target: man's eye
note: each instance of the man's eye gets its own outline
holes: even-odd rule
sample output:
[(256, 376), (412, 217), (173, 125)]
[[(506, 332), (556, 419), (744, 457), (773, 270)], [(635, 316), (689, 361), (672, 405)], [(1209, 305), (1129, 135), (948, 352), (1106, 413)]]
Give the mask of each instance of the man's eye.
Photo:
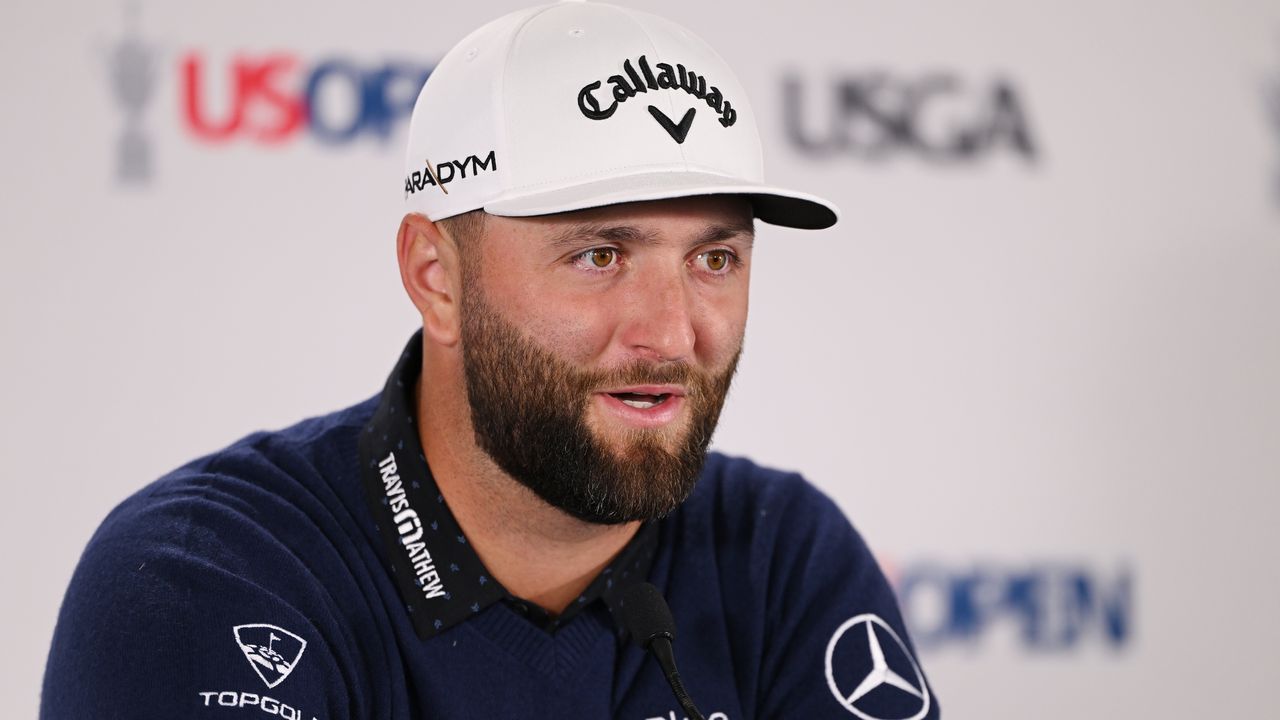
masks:
[(614, 248), (604, 247), (585, 251), (575, 257), (575, 263), (588, 270), (604, 270), (616, 265), (619, 259), (618, 251)]
[(722, 273), (728, 270), (733, 262), (734, 258), (731, 252), (727, 250), (712, 250), (699, 255), (699, 259), (704, 263), (706, 268), (714, 273)]

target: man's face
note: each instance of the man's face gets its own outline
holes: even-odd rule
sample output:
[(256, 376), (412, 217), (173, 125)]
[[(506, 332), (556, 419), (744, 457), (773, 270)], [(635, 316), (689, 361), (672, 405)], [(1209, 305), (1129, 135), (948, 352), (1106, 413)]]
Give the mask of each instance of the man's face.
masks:
[(696, 481), (740, 353), (746, 317), (753, 217), (746, 201), (729, 197), (703, 197), (636, 203), (535, 218), (487, 217), (483, 240), (463, 249), (462, 344), (467, 390), (477, 442), (503, 470), (558, 508), (590, 523), (616, 523), (662, 517), (685, 499)]

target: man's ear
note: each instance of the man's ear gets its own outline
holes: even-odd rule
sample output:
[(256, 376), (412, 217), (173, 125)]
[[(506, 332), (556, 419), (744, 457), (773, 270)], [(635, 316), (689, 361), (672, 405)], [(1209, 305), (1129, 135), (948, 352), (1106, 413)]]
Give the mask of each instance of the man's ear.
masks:
[(410, 298), (422, 315), (424, 331), (429, 339), (441, 345), (452, 346), (459, 341), (460, 260), (456, 244), (434, 223), (421, 214), (409, 213), (402, 219), (397, 238), (397, 252), (402, 282)]

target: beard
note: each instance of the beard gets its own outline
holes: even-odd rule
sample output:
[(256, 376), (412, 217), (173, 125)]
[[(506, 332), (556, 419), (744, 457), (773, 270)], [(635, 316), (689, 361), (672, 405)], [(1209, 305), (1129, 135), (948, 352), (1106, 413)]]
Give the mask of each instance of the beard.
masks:
[[(613, 370), (582, 370), (532, 341), (487, 303), (477, 282), (470, 282), (460, 308), (464, 372), (474, 434), (479, 447), (507, 474), (528, 488), (547, 503), (583, 521), (604, 525), (663, 518), (687, 498), (695, 485), (741, 353), (740, 343), (727, 367), (713, 374), (682, 363), (635, 362)], [(620, 434), (616, 449), (590, 429), (587, 413), (599, 389), (654, 384), (679, 384), (686, 390), (687, 427), (630, 428)]]

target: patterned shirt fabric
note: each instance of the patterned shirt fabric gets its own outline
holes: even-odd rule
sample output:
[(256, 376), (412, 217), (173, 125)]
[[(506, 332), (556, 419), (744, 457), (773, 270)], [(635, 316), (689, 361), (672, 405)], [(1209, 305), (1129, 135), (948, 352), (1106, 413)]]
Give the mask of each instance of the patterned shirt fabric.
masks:
[(418, 378), (420, 337), (414, 334), (380, 394), (351, 407), (273, 432), (258, 432), (173, 471), (115, 507), (91, 538), (67, 590), (45, 670), (41, 718), (186, 718), (322, 720), (493, 718), (621, 718), (674, 720), (683, 716), (658, 665), (627, 639), (611, 613), (620, 591), (643, 578), (658, 587), (671, 607), (677, 629), (675, 652), (684, 684), (708, 720), (756, 718), (938, 718), (938, 701), (920, 666), (890, 587), (861, 538), (832, 501), (799, 476), (759, 467), (748, 460), (710, 453), (692, 496), (666, 518), (648, 524), (558, 619), (510, 593), (486, 571), (432, 480), (415, 431), (411, 388)]

